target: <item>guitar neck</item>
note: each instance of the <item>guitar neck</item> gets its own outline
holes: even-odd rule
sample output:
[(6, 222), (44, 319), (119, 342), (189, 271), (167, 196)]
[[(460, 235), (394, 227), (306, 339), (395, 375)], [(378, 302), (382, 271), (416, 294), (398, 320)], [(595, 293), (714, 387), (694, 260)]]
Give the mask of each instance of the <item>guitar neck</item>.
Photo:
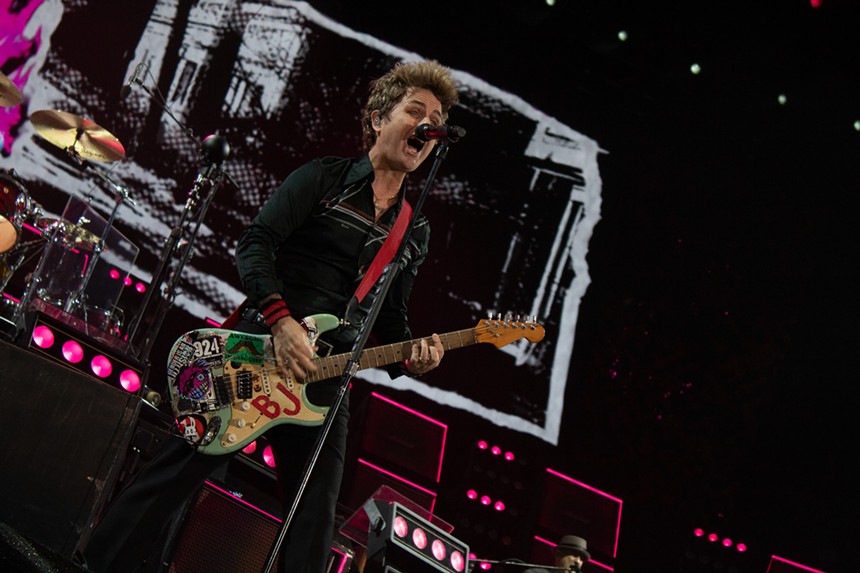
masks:
[[(359, 361), (359, 370), (390, 365), (402, 361), (411, 356), (412, 346), (422, 340), (421, 338), (370, 348), (362, 351)], [(344, 353), (326, 357), (320, 357), (314, 360), (319, 370), (308, 375), (305, 382), (314, 382), (329, 379), (342, 373), (351, 357), (351, 353)], [(475, 327), (439, 335), (445, 350), (457, 349), (476, 344), (478, 341)]]

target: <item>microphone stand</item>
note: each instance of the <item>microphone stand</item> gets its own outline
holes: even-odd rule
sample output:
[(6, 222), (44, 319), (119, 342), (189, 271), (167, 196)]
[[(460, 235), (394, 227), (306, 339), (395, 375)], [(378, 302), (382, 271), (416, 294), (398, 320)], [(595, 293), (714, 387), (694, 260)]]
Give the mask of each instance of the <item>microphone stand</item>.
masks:
[[(206, 213), (217, 191), (222, 185), (227, 174), (219, 168), (229, 154), (230, 149), (225, 139), (219, 135), (210, 135), (202, 142), (204, 165), (200, 171), (190, 192), (180, 219), (167, 239), (156, 271), (139, 310), (129, 328), (128, 335), (130, 349), (135, 358), (143, 361), (147, 359), (167, 312), (175, 299), (175, 291), (181, 272), (191, 255), (196, 238)], [(160, 294), (168, 272), (170, 262), (179, 244), (192, 213), (199, 206), (196, 216), (193, 220), (194, 228), (184, 247), (184, 251), (165, 288), (163, 296), (159, 296), (152, 313), (148, 312), (156, 291)], [(152, 317), (140, 346), (135, 346), (137, 336), (144, 317), (148, 315)], [(211, 188), (209, 193), (201, 202), (201, 191), (207, 182)]]
[[(307, 461), (291, 505), (280, 527), (269, 554), (263, 573), (271, 573), (284, 539), (289, 529), (325, 441), (355, 373), (359, 370), (361, 354), (380, 311), (382, 303), (396, 274), (393, 270), (397, 268), (407, 245), (417, 219), (441, 163), (447, 155), (448, 147), (447, 141), (440, 141), (435, 150), (434, 163), (416, 204), (413, 208), (412, 216), (401, 240), (398, 250), (390, 263), (385, 266), (377, 283), (377, 294), (372, 303), (365, 320), (354, 343), (351, 356), (345, 366), (338, 391), (322, 425), (313, 450)], [(349, 302), (348, 309), (357, 308), (355, 297)]]
[[(156, 271), (139, 309), (129, 326), (127, 335), (131, 355), (138, 360), (147, 361), (158, 331), (175, 297), (175, 288), (182, 270), (193, 250), (193, 244), (206, 213), (217, 191), (223, 184), (225, 178), (232, 181), (231, 176), (219, 168), (221, 164), (230, 154), (230, 146), (222, 136), (215, 134), (208, 136), (201, 143), (191, 130), (176, 117), (156, 87), (154, 91), (135, 75), (128, 85), (137, 85), (168, 114), (184, 135), (201, 147), (204, 166), (200, 171), (190, 192), (179, 221), (172, 230), (166, 242)], [(168, 271), (169, 263), (176, 250), (192, 212), (197, 205), (201, 205), (194, 220), (195, 226), (190, 240), (186, 243), (179, 263), (173, 272), (162, 297), (160, 292)], [(143, 340), (140, 345), (135, 344), (142, 321), (147, 314), (153, 317)], [(200, 196), (204, 183), (208, 183), (210, 187), (209, 195), (201, 202)], [(151, 313), (147, 313), (157, 291), (160, 297), (155, 303), (155, 310)]]

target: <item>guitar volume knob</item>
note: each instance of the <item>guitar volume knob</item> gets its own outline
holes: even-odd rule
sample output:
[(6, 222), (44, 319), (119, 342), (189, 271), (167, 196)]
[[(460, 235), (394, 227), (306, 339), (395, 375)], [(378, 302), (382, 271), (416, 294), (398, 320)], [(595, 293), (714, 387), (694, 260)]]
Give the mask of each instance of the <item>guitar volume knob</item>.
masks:
[(240, 418), (241, 419), (236, 420), (236, 426), (240, 428), (242, 428), (246, 425), (246, 421), (245, 420)]

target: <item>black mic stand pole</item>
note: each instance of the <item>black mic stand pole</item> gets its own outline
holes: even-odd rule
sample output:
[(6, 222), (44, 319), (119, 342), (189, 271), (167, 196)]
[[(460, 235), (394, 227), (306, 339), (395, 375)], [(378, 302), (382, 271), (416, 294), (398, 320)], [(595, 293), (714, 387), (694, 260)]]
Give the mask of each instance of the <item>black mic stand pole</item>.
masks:
[[(220, 167), (230, 152), (229, 144), (219, 135), (210, 135), (201, 143), (191, 130), (175, 116), (156, 86), (155, 90), (150, 89), (141, 79), (133, 76), (128, 86), (139, 85), (149, 97), (163, 109), (180, 129), (182, 133), (201, 148), (204, 166), (199, 172), (177, 225), (173, 228), (165, 244), (158, 266), (136, 315), (130, 324), (127, 333), (130, 353), (139, 360), (148, 361), (148, 354), (152, 347), (157, 330), (153, 325), (160, 327), (167, 309), (164, 298), (160, 292), (166, 276), (171, 258), (174, 255), (192, 211), (200, 203), (200, 193), (204, 183), (210, 184), (211, 189), (196, 217), (195, 237), (215, 193), (222, 184), (225, 177), (232, 180)], [(135, 345), (138, 332), (152, 301), (155, 292), (159, 295), (154, 319), (150, 323), (141, 345)], [(173, 290), (179, 275), (193, 248), (193, 240), (186, 244), (181, 264), (175, 269), (166, 293), (169, 298), (166, 302), (172, 304)], [(216, 173), (216, 181), (212, 180), (212, 174)]]
[[(193, 251), (193, 245), (201, 224), (218, 188), (222, 185), (226, 173), (220, 170), (220, 165), (229, 154), (230, 149), (225, 139), (219, 135), (210, 135), (202, 143), (204, 166), (200, 171), (190, 192), (180, 219), (167, 239), (159, 264), (133, 323), (129, 327), (129, 346), (135, 358), (146, 360), (165, 316), (175, 297), (175, 287), (182, 269)], [(190, 239), (186, 242), (180, 262), (175, 269), (162, 295), (162, 289), (168, 269), (192, 212), (199, 205), (194, 221), (195, 227)], [(139, 347), (135, 345), (135, 340), (143, 320), (146, 315), (153, 316), (144, 334), (144, 339)], [(200, 198), (201, 190), (207, 182), (211, 188), (205, 199), (201, 203)], [(148, 312), (155, 294), (159, 295), (153, 312)], [(216, 176), (213, 182), (213, 172)]]
[[(398, 250), (390, 263), (385, 266), (378, 283), (376, 296), (372, 302), (365, 321), (361, 326), (353, 347), (352, 354), (345, 366), (338, 392), (326, 416), (312, 452), (306, 463), (301, 480), (298, 486), (291, 506), (280, 527), (279, 532), (271, 549), (263, 573), (271, 573), (284, 539), (289, 529), (314, 467), (353, 377), (360, 368), (360, 358), (385, 297), (396, 274), (393, 269), (397, 268), (407, 245), (418, 216), (441, 163), (447, 155), (448, 143), (441, 140), (436, 148), (434, 162), (429, 175), (413, 210), (413, 214), (401, 240)], [(354, 296), (349, 304), (346, 319), (350, 318), (350, 310), (357, 309), (357, 301)]]

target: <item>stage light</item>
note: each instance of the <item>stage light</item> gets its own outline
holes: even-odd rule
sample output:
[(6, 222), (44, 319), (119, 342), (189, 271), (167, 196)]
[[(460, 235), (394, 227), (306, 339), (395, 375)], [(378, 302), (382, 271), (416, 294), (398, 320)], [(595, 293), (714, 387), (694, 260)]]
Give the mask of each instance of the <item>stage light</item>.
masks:
[(34, 329), (32, 336), (33, 342), (39, 347), (44, 349), (49, 348), (53, 345), (55, 339), (53, 331), (49, 328), (43, 325), (40, 325)]
[(96, 355), (90, 362), (92, 372), (98, 377), (103, 378), (110, 376), (113, 368), (110, 360), (103, 355)]
[(274, 468), (276, 467), (276, 463), (274, 455), (271, 446), (267, 445), (263, 451), (263, 459), (266, 465), (270, 467)]
[(722, 541), (722, 545), (725, 547), (731, 547), (733, 544), (732, 540), (729, 538), (724, 538)]
[(745, 552), (747, 551), (747, 547), (746, 544), (742, 543), (738, 543), (736, 546), (737, 551), (740, 552)]
[(712, 533), (708, 535), (707, 538), (710, 542), (716, 542), (719, 538), (719, 537), (716, 533)]
[(127, 391), (131, 393), (137, 392), (141, 387), (141, 380), (138, 373), (130, 369), (124, 369), (119, 376), (120, 386)]
[(460, 573), (469, 569), (469, 547), (410, 510), (398, 503), (375, 499), (370, 499), (362, 506), (369, 519), (368, 529), (367, 558), (365, 573)]
[(493, 446), (491, 449), (491, 453), (494, 455), (500, 455), (501, 453), (501, 448), (500, 448), (497, 446)]
[(74, 340), (67, 340), (62, 347), (62, 356), (69, 362), (75, 364), (79, 363), (83, 358), (83, 350), (80, 344)]
[(417, 548), (422, 549), (426, 548), (428, 539), (427, 540), (427, 536), (423, 530), (419, 528), (413, 530), (412, 540), (414, 544)]
[(394, 531), (397, 536), (401, 538), (405, 538), (408, 533), (408, 525), (404, 518), (397, 516), (394, 521)]
[(505, 511), (506, 507), (504, 503), (505, 502), (500, 501), (496, 501), (494, 504), (494, 509), (499, 512)]
[(477, 490), (471, 489), (466, 492), (467, 499), (473, 500), (477, 499), (478, 495), (476, 491)]
[[(36, 312), (29, 338), (29, 349), (108, 384), (129, 393), (139, 393), (144, 384), (148, 368), (144, 365), (138, 365), (113, 346), (114, 338), (98, 339), (77, 330), (70, 324), (64, 322), (59, 318)], [(114, 345), (122, 345), (121, 341), (117, 338)], [(51, 307), (54, 312), (60, 311)]]
[(121, 274), (119, 270), (115, 268), (112, 268), (109, 272), (109, 274), (110, 278), (115, 280), (120, 278)]
[(488, 444), (487, 442), (483, 440), (478, 440), (477, 445), (478, 449), (483, 450), (489, 449), (488, 448)]
[(144, 293), (146, 290), (146, 286), (143, 282), (140, 282), (136, 283), (135, 288), (138, 293)]
[(693, 532), (693, 534), (697, 537), (703, 537), (705, 532), (704, 531), (702, 528), (695, 528)]
[(257, 443), (255, 439), (242, 449), (242, 452), (248, 455), (252, 454), (256, 451), (257, 445)]

